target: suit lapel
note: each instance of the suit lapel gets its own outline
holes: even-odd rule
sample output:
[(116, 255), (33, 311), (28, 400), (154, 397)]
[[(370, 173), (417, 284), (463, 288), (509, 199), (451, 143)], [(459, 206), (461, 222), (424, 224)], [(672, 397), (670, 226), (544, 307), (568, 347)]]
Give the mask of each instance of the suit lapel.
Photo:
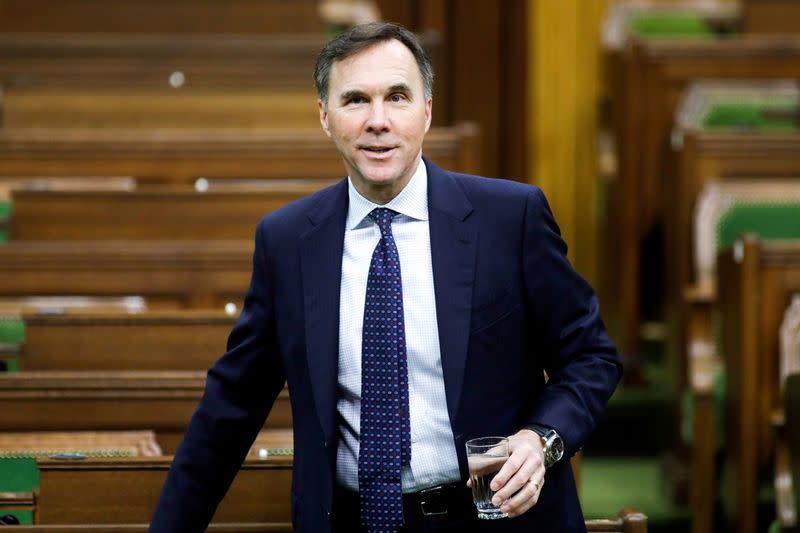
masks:
[(332, 441), (335, 428), (336, 391), (338, 370), (339, 312), (342, 256), (347, 207), (347, 180), (330, 189), (330, 194), (324, 195), (307, 216), (313, 227), (301, 236), (301, 265), (305, 318), (305, 332), (308, 366), (315, 405), (327, 441)]
[(451, 423), (455, 422), (463, 381), (468, 345), (475, 260), (477, 246), (478, 230), (474, 218), (469, 216), (472, 212), (472, 206), (462, 190), (451, 175), (425, 159), (429, 177), (428, 186), (432, 262), (439, 338), (447, 402)]

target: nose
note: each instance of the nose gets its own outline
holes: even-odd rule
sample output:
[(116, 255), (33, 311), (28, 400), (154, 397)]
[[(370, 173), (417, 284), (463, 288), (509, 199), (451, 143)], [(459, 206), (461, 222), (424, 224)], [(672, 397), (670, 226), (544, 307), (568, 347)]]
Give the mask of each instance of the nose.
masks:
[(384, 105), (383, 101), (377, 101), (370, 106), (369, 115), (367, 118), (366, 127), (367, 131), (371, 133), (387, 132), (389, 128), (389, 122)]

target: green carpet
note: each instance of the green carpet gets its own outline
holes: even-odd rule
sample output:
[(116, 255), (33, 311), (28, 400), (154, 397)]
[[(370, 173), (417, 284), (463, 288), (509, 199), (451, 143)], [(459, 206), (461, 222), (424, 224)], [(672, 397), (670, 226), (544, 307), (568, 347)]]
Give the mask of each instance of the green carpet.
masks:
[(642, 457), (608, 458), (604, 457), (583, 457), (581, 471), (581, 502), (586, 519), (614, 517), (620, 509), (627, 507), (635, 508), (648, 516), (649, 523), (655, 525), (689, 523), (689, 509), (673, 506), (665, 491), (658, 458)]

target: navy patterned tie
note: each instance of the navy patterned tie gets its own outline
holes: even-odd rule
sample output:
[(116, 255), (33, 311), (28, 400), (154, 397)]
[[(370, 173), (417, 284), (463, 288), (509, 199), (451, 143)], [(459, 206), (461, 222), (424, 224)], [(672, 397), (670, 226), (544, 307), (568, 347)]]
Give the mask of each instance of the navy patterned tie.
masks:
[(395, 532), (403, 525), (401, 474), (402, 467), (409, 464), (411, 455), (408, 378), (401, 277), (399, 257), (391, 228), (392, 220), (397, 213), (387, 208), (376, 208), (369, 215), (379, 226), (382, 235), (373, 253), (368, 276), (363, 326), (360, 437), (358, 464), (358, 476), (361, 505), (361, 521), (370, 533)]

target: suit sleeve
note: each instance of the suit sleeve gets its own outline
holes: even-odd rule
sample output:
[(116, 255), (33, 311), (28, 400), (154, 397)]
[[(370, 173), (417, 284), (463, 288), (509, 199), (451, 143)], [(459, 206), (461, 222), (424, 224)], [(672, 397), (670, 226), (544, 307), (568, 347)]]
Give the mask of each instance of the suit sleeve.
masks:
[(567, 249), (546, 199), (540, 189), (534, 188), (527, 199), (524, 235), (524, 263), (527, 298), (533, 312), (537, 337), (544, 344), (537, 347), (545, 356), (544, 367), (549, 379), (533, 409), (529, 422), (554, 428), (563, 439), (567, 458), (578, 451), (595, 426), (622, 373), (622, 367), (615, 347), (608, 335), (601, 318), (597, 297), (590, 285), (573, 269), (566, 256)]
[(203, 396), (193, 416), (170, 469), (151, 523), (150, 531), (161, 533), (200, 532), (205, 530), (221, 500), (227, 491), (285, 381), (285, 375), (276, 346), (271, 282), (264, 244), (263, 220), (256, 231), (252, 278), (241, 314), (228, 339), (227, 352), (209, 370)]

